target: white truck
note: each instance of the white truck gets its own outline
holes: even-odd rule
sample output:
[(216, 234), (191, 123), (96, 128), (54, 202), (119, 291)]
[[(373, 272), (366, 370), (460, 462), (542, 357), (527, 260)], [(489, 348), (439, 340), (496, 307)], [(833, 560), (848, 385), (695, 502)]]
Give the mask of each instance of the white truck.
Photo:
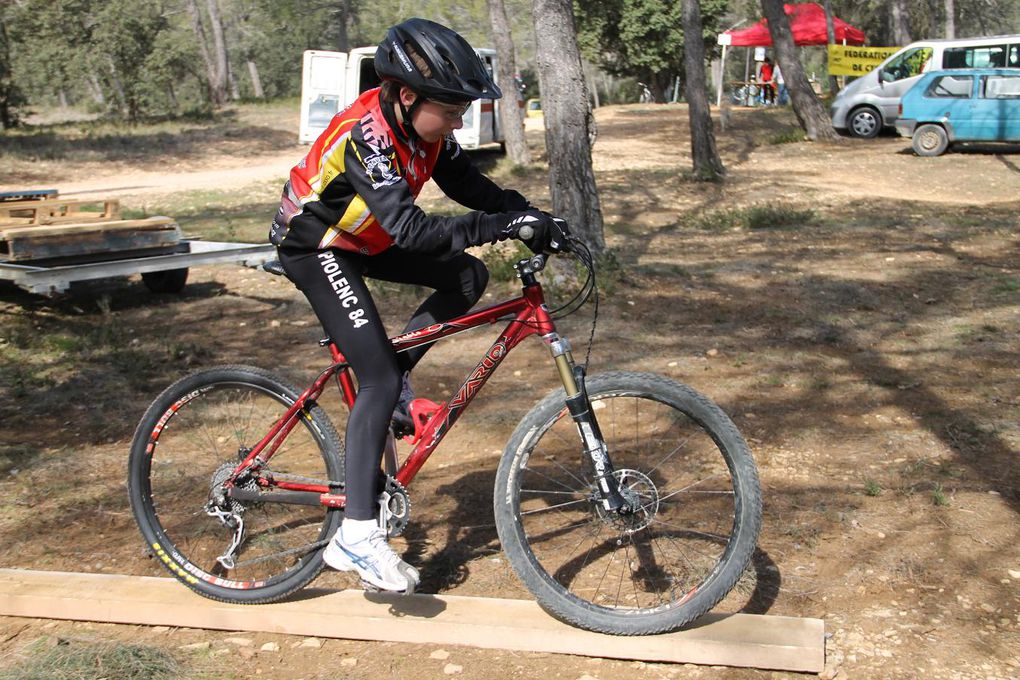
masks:
[[(299, 142), (311, 144), (326, 127), (335, 114), (352, 103), (363, 92), (380, 84), (374, 65), (375, 46), (352, 49), (349, 53), (315, 50), (304, 51)], [(454, 133), (461, 146), (467, 149), (475, 149), (488, 144), (504, 144), (505, 140), (499, 118), (500, 100), (476, 100), (463, 116), (463, 127)], [(491, 73), (498, 74), (496, 52), (491, 49), (476, 49), (477, 53)], [(505, 93), (508, 88), (500, 84)]]

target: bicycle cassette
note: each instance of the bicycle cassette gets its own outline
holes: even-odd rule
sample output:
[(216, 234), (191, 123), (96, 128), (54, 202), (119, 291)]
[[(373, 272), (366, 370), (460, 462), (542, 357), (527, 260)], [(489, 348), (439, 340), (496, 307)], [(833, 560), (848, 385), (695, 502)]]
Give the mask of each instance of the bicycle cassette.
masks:
[(406, 529), (410, 515), (411, 503), (406, 489), (395, 479), (387, 475), (383, 491), (380, 493), (378, 501), (380, 509), (379, 518), (379, 524), (387, 533), (388, 537), (400, 536)]
[[(209, 498), (210, 503), (216, 507), (228, 510), (233, 513), (241, 514), (250, 507), (254, 507), (255, 503), (238, 501), (227, 496), (224, 484), (232, 475), (236, 465), (228, 462), (221, 465), (213, 474), (211, 480)], [(253, 491), (259, 491), (258, 483), (250, 477), (244, 482), (237, 485), (241, 488)]]

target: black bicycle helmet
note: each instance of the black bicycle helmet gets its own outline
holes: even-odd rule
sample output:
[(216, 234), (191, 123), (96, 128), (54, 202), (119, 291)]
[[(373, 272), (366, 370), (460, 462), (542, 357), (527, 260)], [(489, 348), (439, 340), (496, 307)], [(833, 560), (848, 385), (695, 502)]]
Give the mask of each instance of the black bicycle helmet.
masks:
[[(381, 79), (402, 82), (423, 97), (447, 103), (458, 103), (467, 100), (502, 98), (502, 92), (477, 54), (467, 41), (453, 30), (434, 22), (419, 18), (412, 18), (390, 28), (375, 54), (375, 68)], [(430, 76), (424, 75), (406, 51), (412, 49), (425, 60), (431, 70)]]

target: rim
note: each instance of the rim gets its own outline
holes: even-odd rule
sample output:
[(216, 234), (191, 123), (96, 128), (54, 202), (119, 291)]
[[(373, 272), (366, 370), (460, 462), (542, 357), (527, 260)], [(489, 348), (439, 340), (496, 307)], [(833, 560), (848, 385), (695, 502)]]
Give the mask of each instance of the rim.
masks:
[(934, 131), (929, 129), (920, 134), (919, 145), (923, 149), (927, 151), (931, 151), (937, 148), (940, 144), (940, 140), (939, 135)]
[[(236, 532), (205, 510), (223, 472), (237, 463), (243, 450), (267, 432), (284, 409), (273, 393), (261, 387), (239, 383), (221, 383), (192, 394), (172, 406), (160, 420), (160, 427), (150, 444), (147, 489), (150, 500), (148, 511), (154, 524), (156, 542), (153, 547), (185, 570), (189, 579), (229, 588), (248, 589), (264, 587), (281, 581), (307, 565), (316, 552), (305, 548), (323, 539), (328, 519), (325, 508), (271, 503), (228, 503), (223, 509), (239, 513), (243, 520), (241, 544), (234, 554), (236, 566), (229, 569), (216, 559), (226, 554)], [(302, 418), (303, 426), (295, 427), (273, 461), (272, 472), (322, 479), (326, 474), (326, 464), (313, 432), (315, 424)]]
[(875, 130), (877, 123), (875, 116), (869, 111), (862, 111), (854, 115), (853, 120), (853, 129), (860, 135), (865, 136), (870, 134)]
[(578, 467), (580, 453), (574, 421), (563, 413), (543, 434), (517, 472), (520, 524), (533, 557), (550, 580), (576, 598), (608, 610), (627, 612), (654, 612), (676, 607), (691, 598), (711, 580), (725, 560), (736, 528), (737, 505), (732, 475), (712, 436), (698, 423), (670, 405), (646, 396), (604, 395), (591, 400), (613, 460), (623, 497), (634, 504), (636, 512), (627, 518), (609, 514), (601, 507), (591, 473)]

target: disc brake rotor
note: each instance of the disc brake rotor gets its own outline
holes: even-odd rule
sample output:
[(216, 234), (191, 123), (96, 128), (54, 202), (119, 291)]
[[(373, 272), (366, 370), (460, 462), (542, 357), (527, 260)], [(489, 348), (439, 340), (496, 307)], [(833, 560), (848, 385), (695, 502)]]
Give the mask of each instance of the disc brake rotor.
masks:
[(620, 532), (633, 533), (647, 527), (657, 514), (659, 506), (659, 493), (653, 481), (645, 473), (625, 468), (616, 470), (613, 474), (619, 487), (619, 491), (628, 506), (628, 512), (620, 513), (609, 511), (599, 502), (594, 503), (595, 510), (601, 520)]

